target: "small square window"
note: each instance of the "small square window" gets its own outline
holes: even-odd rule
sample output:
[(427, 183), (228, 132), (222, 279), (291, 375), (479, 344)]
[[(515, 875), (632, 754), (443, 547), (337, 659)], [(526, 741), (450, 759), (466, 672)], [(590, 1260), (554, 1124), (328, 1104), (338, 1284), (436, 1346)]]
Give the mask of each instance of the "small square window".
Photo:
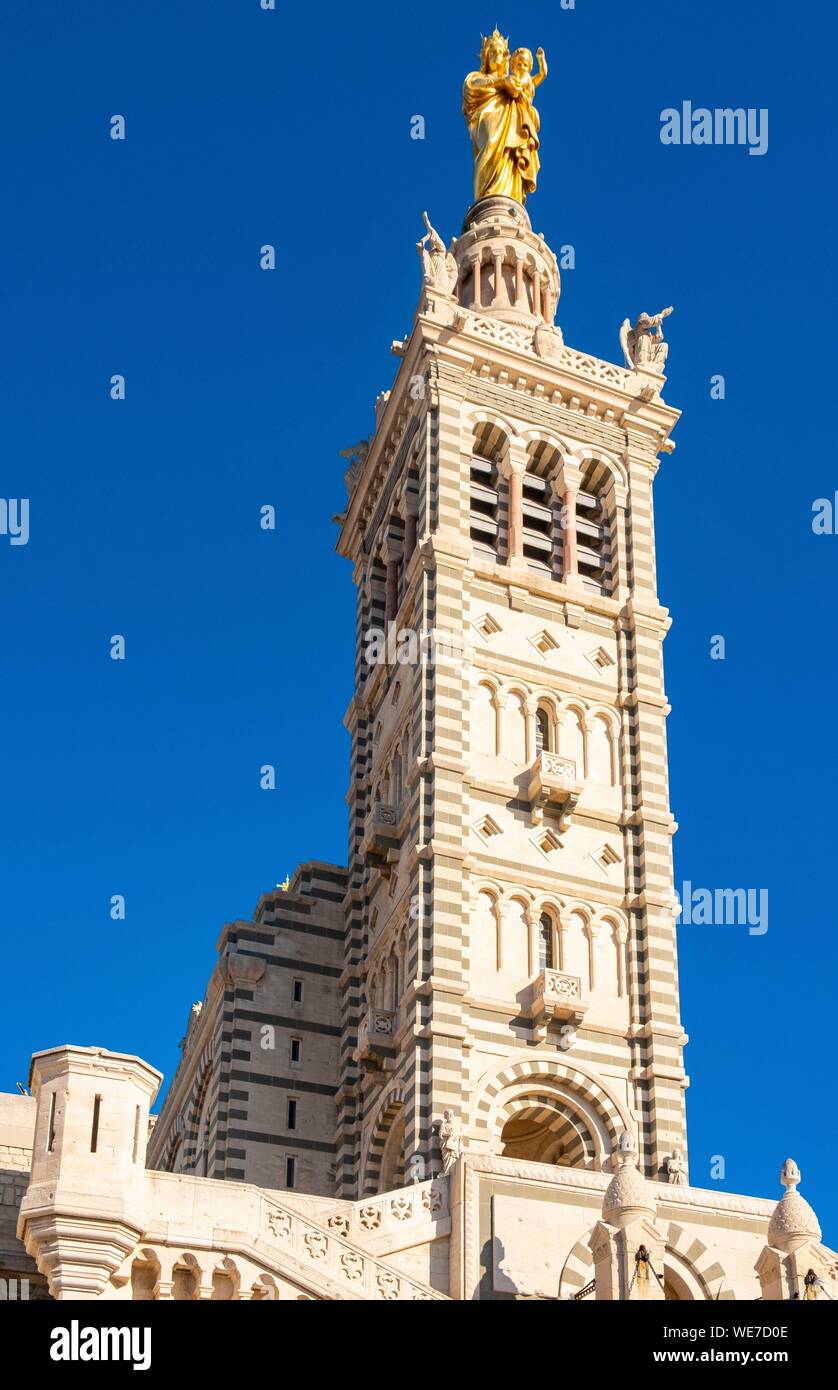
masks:
[(285, 1187), (288, 1189), (293, 1189), (295, 1185), (296, 1169), (296, 1157), (288, 1156), (285, 1160)]
[(292, 1065), (299, 1065), (301, 1060), (301, 1039), (292, 1037), (290, 1045), (290, 1060)]
[(297, 1127), (297, 1099), (289, 1099), (287, 1103), (286, 1129), (294, 1131)]
[(295, 1004), (301, 1004), (303, 1001), (303, 980), (299, 978), (295, 978), (292, 982), (292, 1002)]

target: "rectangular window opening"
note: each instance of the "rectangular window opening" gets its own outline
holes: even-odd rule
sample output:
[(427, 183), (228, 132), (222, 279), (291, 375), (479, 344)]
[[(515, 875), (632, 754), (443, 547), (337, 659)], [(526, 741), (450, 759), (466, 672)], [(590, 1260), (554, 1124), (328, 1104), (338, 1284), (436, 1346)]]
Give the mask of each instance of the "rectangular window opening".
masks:
[(101, 1102), (102, 1096), (97, 1094), (94, 1099), (90, 1149), (91, 1153), (96, 1153), (97, 1149)]

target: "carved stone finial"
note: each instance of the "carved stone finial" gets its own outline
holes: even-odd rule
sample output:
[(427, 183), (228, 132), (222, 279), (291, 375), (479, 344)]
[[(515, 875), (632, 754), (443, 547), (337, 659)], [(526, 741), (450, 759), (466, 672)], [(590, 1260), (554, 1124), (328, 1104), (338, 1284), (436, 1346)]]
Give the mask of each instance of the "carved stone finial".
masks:
[(633, 1134), (627, 1131), (621, 1135), (614, 1152), (613, 1161), (617, 1170), (604, 1195), (602, 1212), (604, 1221), (615, 1227), (624, 1227), (639, 1217), (654, 1219), (656, 1212), (656, 1198), (651, 1185), (638, 1170), (639, 1153), (637, 1143)]
[(634, 1134), (630, 1131), (624, 1131), (620, 1136), (614, 1154), (614, 1162), (617, 1167), (623, 1167), (630, 1163), (636, 1166), (639, 1158), (639, 1150)]
[(784, 1162), (780, 1175), (780, 1180), (786, 1191), (782, 1199), (777, 1203), (769, 1224), (768, 1235), (768, 1244), (788, 1254), (810, 1240), (821, 1241), (821, 1229), (816, 1215), (813, 1209), (797, 1190), (801, 1177), (799, 1168), (795, 1161), (789, 1158)]
[(798, 1186), (801, 1180), (801, 1176), (799, 1168), (795, 1161), (791, 1158), (787, 1158), (781, 1170), (780, 1177), (781, 1184), (786, 1188), (788, 1193), (794, 1192)]

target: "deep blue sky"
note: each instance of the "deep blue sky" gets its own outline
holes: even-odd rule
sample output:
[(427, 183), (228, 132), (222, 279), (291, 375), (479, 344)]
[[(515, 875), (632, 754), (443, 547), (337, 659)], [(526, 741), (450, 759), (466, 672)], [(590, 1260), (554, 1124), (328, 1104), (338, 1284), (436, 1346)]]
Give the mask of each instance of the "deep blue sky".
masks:
[[(811, 502), (838, 489), (838, 464), (827, 420), (835, 379), (832, 14), (756, 1), (552, 4), (329, 7), (147, 0), (6, 7), (0, 109), (4, 142), (1, 495), (31, 498), (31, 542), (14, 549), (0, 536), (2, 611), (2, 904), (6, 975), (0, 1031), (0, 1089), (25, 1079), (30, 1051), (70, 1040), (137, 1052), (171, 1075), (190, 1003), (202, 995), (222, 922), (250, 914), (257, 899), (303, 859), (345, 860), (348, 739), (340, 721), (351, 694), (353, 589), (330, 519), (344, 504), (340, 449), (371, 430), (373, 396), (393, 379), (389, 342), (408, 331), (418, 291), (417, 241), (424, 207), (446, 237), (456, 233), (470, 200), (471, 159), (459, 108), (460, 83), (495, 18), (517, 45), (545, 46), (552, 71), (541, 93), (543, 173), (530, 213), (553, 246), (575, 245), (577, 268), (565, 273), (559, 319), (569, 344), (618, 361), (617, 327), (625, 315), (674, 304), (667, 399), (685, 412), (656, 484), (660, 596), (675, 618), (665, 653), (678, 883), (769, 889), (769, 933), (698, 926), (681, 931), (682, 1010), (687, 1031), (692, 1182), (710, 1186), (710, 1155), (725, 1155), (729, 1189), (778, 1196), (778, 1167), (791, 1153), (833, 1245), (838, 1237), (830, 1106), (834, 1102), (836, 665), (835, 604), (838, 537), (812, 535)], [(682, 103), (769, 108), (769, 153), (757, 159), (741, 148), (663, 148), (660, 110)], [(275, 762), (279, 789), (260, 791), (258, 768)], [(278, 270), (259, 271), (259, 247), (276, 243)], [(127, 661), (109, 660), (110, 634), (127, 636)], [(277, 506), (277, 532), (258, 529), (262, 504)], [(109, 400), (109, 377), (126, 374), (127, 401)], [(109, 920), (111, 894), (126, 895), (126, 922)], [(127, 141), (109, 139), (111, 114), (126, 115)], [(709, 377), (725, 374), (726, 400), (710, 400)], [(426, 141), (410, 140), (410, 116), (425, 115)], [(726, 661), (708, 657), (713, 634), (726, 637)]]

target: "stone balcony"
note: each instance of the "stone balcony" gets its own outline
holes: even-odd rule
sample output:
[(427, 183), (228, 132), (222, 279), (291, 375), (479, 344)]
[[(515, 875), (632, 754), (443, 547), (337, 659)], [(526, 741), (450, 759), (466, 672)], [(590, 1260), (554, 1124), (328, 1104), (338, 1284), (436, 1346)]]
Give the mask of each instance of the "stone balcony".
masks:
[(542, 822), (546, 805), (554, 805), (561, 810), (560, 830), (566, 829), (583, 789), (582, 783), (578, 780), (575, 760), (554, 753), (541, 752), (537, 756), (530, 773), (527, 796), (531, 806), (532, 824), (538, 824)]
[(383, 1071), (391, 1069), (396, 1056), (396, 1046), (395, 1039), (397, 1015), (395, 1011), (376, 1008), (370, 1008), (360, 1021), (358, 1036), (358, 1061), (365, 1070)]
[(546, 967), (535, 979), (532, 986), (531, 1016), (536, 1036), (539, 1041), (545, 1041), (550, 1024), (554, 1022), (577, 1024), (582, 1022), (588, 1006), (582, 995), (581, 978)]
[(391, 803), (375, 802), (366, 819), (361, 849), (364, 856), (385, 866), (391, 864), (399, 857), (399, 829), (402, 811), (399, 805)]

